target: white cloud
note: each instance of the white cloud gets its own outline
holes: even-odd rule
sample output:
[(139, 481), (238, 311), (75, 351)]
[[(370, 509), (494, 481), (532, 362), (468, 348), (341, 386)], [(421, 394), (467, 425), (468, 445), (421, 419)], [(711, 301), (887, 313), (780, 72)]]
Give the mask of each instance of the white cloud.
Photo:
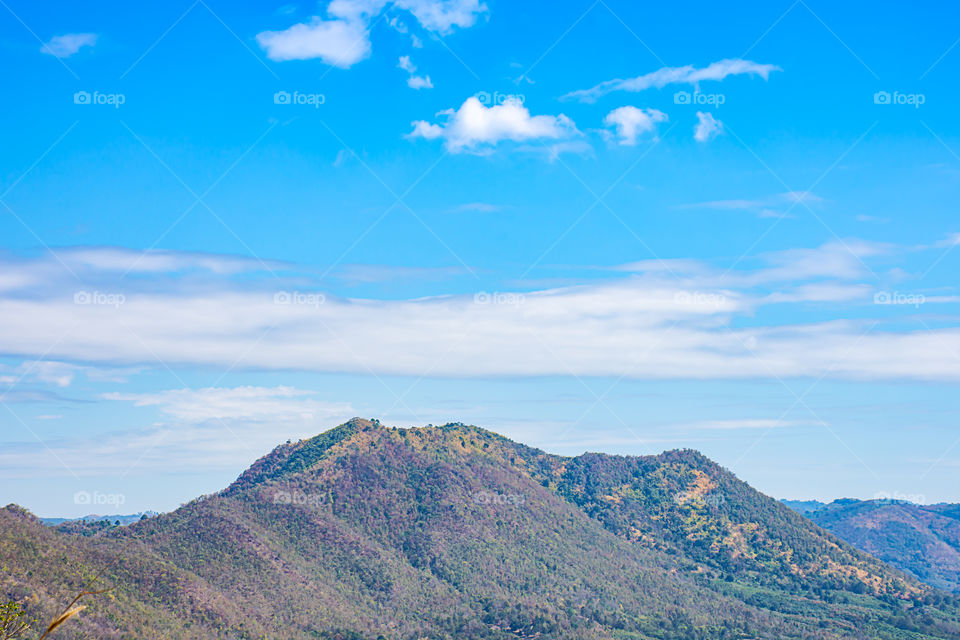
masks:
[(342, 68), (347, 68), (368, 57), (371, 51), (371, 44), (366, 22), (356, 19), (344, 20), (340, 19), (326, 20), (316, 17), (308, 23), (294, 25), (282, 32), (266, 31), (257, 35), (257, 42), (266, 50), (268, 58), (278, 61), (301, 60), (318, 58), (327, 64)]
[(960, 245), (960, 233), (951, 233), (943, 240), (934, 245), (939, 248), (951, 248)]
[(705, 208), (723, 210), (741, 210), (753, 212), (760, 217), (792, 217), (788, 212), (799, 207), (819, 206), (825, 202), (823, 198), (809, 191), (791, 191), (755, 199), (736, 199), (718, 200), (682, 205), (682, 208)]
[(610, 127), (614, 127), (619, 145), (634, 146), (643, 134), (656, 132), (657, 125), (662, 122), (666, 122), (668, 118), (666, 114), (656, 109), (642, 109), (631, 106), (623, 106), (612, 111), (604, 118), (604, 124)]
[(518, 99), (508, 99), (502, 104), (494, 104), (488, 107), (483, 105), (477, 97), (470, 97), (456, 110), (446, 110), (438, 114), (447, 116), (447, 121), (442, 124), (435, 124), (424, 121), (413, 122), (414, 129), (408, 136), (412, 138), (444, 139), (446, 147), (453, 153), (491, 148), (504, 141), (522, 142), (535, 140), (566, 139), (578, 133), (573, 122), (563, 114), (556, 116), (546, 115), (532, 116), (527, 108)]
[(416, 72), (416, 66), (412, 62), (409, 56), (400, 56), (397, 67), (412, 74)]
[(807, 426), (823, 426), (827, 424), (820, 421), (808, 421), (773, 419), (723, 419), (697, 422), (676, 426), (680, 427), (701, 430), (743, 430), (785, 428)]
[(698, 122), (694, 129), (694, 139), (699, 142), (707, 142), (723, 132), (723, 124), (710, 113), (697, 111)]
[(421, 76), (415, 75), (417, 68), (412, 62), (409, 56), (400, 56), (397, 67), (411, 74), (406, 83), (410, 87), (416, 90), (434, 88), (429, 76)]
[[(891, 251), (884, 245), (850, 240), (756, 256), (731, 272), (693, 261), (671, 261), (657, 268), (649, 262), (624, 266), (635, 273), (585, 285), (494, 294), (442, 296), (402, 300), (319, 298), (304, 279), (257, 284), (257, 279), (222, 277), (220, 284), (197, 287), (178, 279), (160, 292), (136, 280), (127, 284), (124, 305), (74, 304), (72, 292), (78, 285), (68, 274), (34, 287), (0, 294), (0, 352), (16, 356), (103, 365), (154, 365), (158, 359), (173, 367), (234, 366), (251, 370), (279, 370), (474, 377), (562, 375), (708, 379), (829, 376), (855, 378), (960, 380), (960, 329), (941, 323), (914, 330), (897, 325), (876, 325), (876, 321), (898, 311), (893, 305), (872, 306), (874, 281), (863, 262)], [(215, 411), (228, 416), (232, 403), (247, 402), (297, 414), (310, 397), (253, 394), (249, 390), (211, 396)], [(203, 397), (171, 394), (125, 398), (150, 403), (182, 418), (205, 411)], [(799, 321), (803, 314), (764, 314), (764, 323), (754, 319), (768, 305), (803, 304), (819, 304), (815, 321)], [(871, 311), (847, 320), (850, 300)], [(274, 287), (301, 292), (277, 299)], [(96, 285), (97, 272), (83, 273), (91, 289)], [(957, 304), (949, 290), (937, 302)], [(64, 376), (48, 371), (55, 385)], [(25, 270), (40, 268), (27, 262)]]
[(478, 17), (486, 13), (488, 9), (486, 5), (478, 0), (400, 0), (395, 6), (409, 10), (425, 29), (443, 34), (450, 33), (454, 27), (465, 28), (473, 26), (477, 21)]
[[(373, 21), (388, 5), (387, 0), (334, 0), (326, 7), (327, 18), (315, 16), (308, 22), (296, 24), (282, 31), (264, 31), (257, 35), (258, 42), (270, 59), (278, 61), (318, 59), (333, 66), (348, 68), (370, 56), (372, 46), (370, 35)], [(442, 34), (450, 33), (455, 27), (466, 28), (475, 24), (478, 17), (487, 11), (487, 7), (478, 0), (402, 0), (392, 4), (396, 8), (409, 11), (426, 30)], [(402, 32), (406, 31), (406, 26), (395, 18), (390, 21), (392, 27)], [(414, 36), (414, 47), (419, 40)]]
[[(5, 444), (0, 451), (0, 477), (35, 477), (38, 473), (86, 476), (115, 472), (124, 475), (159, 471), (164, 473), (198, 469), (242, 469), (270, 450), (282, 439), (310, 437), (358, 414), (349, 403), (321, 401), (314, 392), (284, 386), (270, 387), (245, 386), (232, 388), (175, 389), (152, 393), (106, 394), (103, 399), (129, 403), (137, 407), (156, 407), (168, 420), (146, 424), (134, 422), (117, 431), (99, 434), (94, 438), (78, 437), (57, 441), (48, 438), (44, 444)], [(56, 419), (63, 416), (45, 415), (36, 419)]]
[(56, 36), (42, 46), (40, 52), (60, 58), (67, 58), (77, 53), (84, 46), (94, 46), (99, 36), (93, 33), (69, 33), (62, 35)]
[(408, 86), (413, 89), (429, 89), (434, 87), (429, 76), (414, 76), (409, 77), (407, 82)]
[(651, 88), (661, 88), (670, 84), (689, 84), (697, 86), (704, 80), (721, 81), (732, 75), (758, 75), (766, 80), (771, 72), (781, 70), (774, 65), (757, 63), (740, 59), (727, 59), (712, 63), (705, 68), (697, 68), (692, 65), (680, 67), (665, 67), (653, 72), (630, 79), (615, 79), (601, 83), (589, 89), (574, 91), (562, 97), (566, 99), (574, 99), (584, 102), (594, 102), (599, 98), (612, 92), (619, 91), (639, 92)]
[(500, 212), (505, 208), (501, 205), (481, 202), (474, 202), (472, 203), (466, 203), (458, 206), (452, 211), (459, 212), (472, 212), (489, 213)]
[(229, 420), (242, 419), (246, 421), (267, 422), (273, 423), (294, 420), (311, 420), (332, 415), (340, 415), (349, 410), (349, 405), (342, 403), (330, 403), (316, 400), (313, 392), (285, 386), (271, 387), (244, 386), (232, 388), (215, 387), (196, 389), (187, 388), (151, 393), (110, 393), (102, 395), (104, 399), (129, 402), (139, 407), (156, 406), (165, 414), (186, 422), (201, 423), (213, 420)]

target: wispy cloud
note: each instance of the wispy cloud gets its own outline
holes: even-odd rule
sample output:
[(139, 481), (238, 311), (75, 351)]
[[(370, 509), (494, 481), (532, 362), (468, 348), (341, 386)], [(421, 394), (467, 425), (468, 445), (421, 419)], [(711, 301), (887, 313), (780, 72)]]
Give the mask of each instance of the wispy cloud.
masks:
[(267, 422), (273, 423), (294, 420), (305, 420), (342, 414), (350, 410), (349, 405), (342, 403), (330, 403), (317, 400), (314, 392), (283, 386), (271, 387), (243, 386), (231, 388), (214, 387), (197, 389), (184, 388), (151, 393), (109, 393), (102, 395), (105, 400), (129, 402), (139, 407), (156, 407), (165, 414), (186, 422), (201, 423), (213, 420), (227, 420), (242, 419), (246, 421)]
[(821, 421), (813, 421), (770, 419), (751, 419), (733, 419), (711, 420), (674, 425), (674, 428), (680, 429), (707, 430), (750, 430), (817, 426), (823, 426), (827, 424)]
[(409, 87), (415, 89), (426, 89), (433, 88), (432, 82), (429, 76), (424, 76), (416, 75), (417, 68), (412, 62), (410, 56), (400, 56), (397, 67), (409, 73), (407, 83)]
[(501, 205), (482, 202), (473, 202), (459, 205), (452, 210), (454, 212), (469, 212), (492, 213), (503, 211), (505, 207)]
[[(14, 290), (0, 295), (0, 352), (28, 358), (47, 352), (50, 360), (108, 365), (149, 365), (159, 359), (173, 366), (236, 366), (251, 370), (285, 370), (443, 376), (524, 376), (561, 375), (715, 379), (758, 377), (810, 377), (960, 379), (955, 353), (960, 351), (960, 328), (941, 325), (915, 330), (876, 327), (877, 320), (897, 311), (893, 305), (871, 306), (873, 313), (859, 320), (846, 320), (850, 302), (866, 306), (875, 300), (872, 275), (864, 263), (891, 251), (883, 245), (849, 239), (816, 247), (774, 252), (752, 258), (751, 265), (729, 272), (701, 263), (677, 261), (655, 270), (649, 262), (632, 264), (635, 273), (588, 284), (530, 291), (506, 291), (398, 300), (342, 299), (311, 287), (308, 276), (255, 283), (223, 275), (219, 286), (196, 287), (183, 279), (158, 292), (137, 282), (127, 283), (122, 304), (102, 304), (96, 299), (74, 300), (75, 281), (67, 276), (24, 291)], [(815, 322), (748, 322), (767, 305), (804, 304), (813, 302), (823, 305)], [(941, 291), (939, 303), (952, 304), (950, 291)], [(65, 336), (51, 349), (49, 336)], [(85, 273), (92, 286), (96, 273)]]
[[(356, 411), (349, 403), (320, 401), (315, 392), (286, 386), (268, 387), (244, 386), (240, 387), (183, 388), (147, 393), (108, 393), (101, 398), (108, 402), (125, 403), (135, 408), (133, 413), (155, 409), (161, 414), (158, 421), (153, 416), (119, 418), (131, 421), (124, 428), (100, 433), (92, 438), (77, 436), (44, 443), (5, 443), (0, 450), (0, 477), (31, 477), (73, 473), (81, 476), (197, 470), (241, 469), (268, 451), (284, 438), (309, 437), (355, 415)], [(66, 466), (50, 464), (51, 453)], [(55, 419), (61, 416), (49, 415), (36, 419)]]
[(775, 217), (792, 216), (788, 211), (804, 206), (817, 206), (826, 202), (823, 198), (809, 191), (791, 191), (753, 199), (734, 199), (718, 200), (682, 205), (681, 208), (698, 208), (724, 210), (734, 210), (747, 211), (755, 214), (760, 217)]
[(616, 91), (638, 92), (653, 88), (660, 88), (672, 84), (686, 84), (696, 86), (705, 81), (721, 81), (730, 76), (737, 75), (760, 76), (766, 80), (771, 72), (781, 70), (777, 66), (769, 64), (759, 64), (748, 60), (736, 59), (724, 59), (698, 69), (692, 65), (680, 67), (667, 67), (630, 79), (617, 79), (606, 81), (588, 89), (574, 91), (565, 95), (562, 99), (571, 99), (589, 103), (594, 102), (601, 97)]
[(52, 38), (41, 47), (40, 51), (45, 54), (52, 55), (58, 58), (67, 58), (75, 54), (84, 46), (92, 47), (97, 43), (98, 35), (93, 33), (69, 33), (67, 34), (59, 35)]

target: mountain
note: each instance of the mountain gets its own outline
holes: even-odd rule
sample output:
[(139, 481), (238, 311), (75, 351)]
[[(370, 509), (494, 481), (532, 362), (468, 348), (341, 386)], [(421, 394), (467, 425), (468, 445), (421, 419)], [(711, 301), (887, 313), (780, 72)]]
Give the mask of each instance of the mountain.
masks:
[(797, 512), (806, 515), (818, 510), (826, 506), (826, 503), (816, 500), (808, 500), (804, 501), (796, 500), (790, 500), (782, 499), (780, 502)]
[(277, 447), (221, 492), (200, 498), (168, 514), (82, 536), (50, 528), (17, 506), (0, 510), (0, 595), (25, 603), (35, 615), (47, 615), (81, 586), (82, 578), (103, 569), (102, 582), (115, 587), (106, 597), (88, 599), (89, 609), (62, 628), (62, 637), (151, 638), (505, 639), (509, 638), (648, 639), (653, 638), (960, 639), (960, 601), (883, 564), (752, 488), (695, 451), (672, 451), (656, 456), (630, 457), (587, 454), (572, 458), (551, 455), (477, 428), (459, 424), (413, 429), (387, 428), (374, 421), (356, 419), (314, 438)]
[(928, 584), (944, 590), (960, 593), (960, 504), (919, 505), (897, 500), (876, 500), (864, 501), (849, 499), (840, 499), (806, 514), (812, 521), (853, 545)]
[(83, 523), (98, 523), (102, 522), (118, 524), (119, 526), (123, 526), (131, 524), (142, 519), (156, 516), (159, 513), (152, 511), (147, 511), (134, 514), (120, 515), (107, 515), (91, 514), (77, 518), (40, 518), (40, 521), (49, 526), (71, 525), (71, 524), (83, 526)]

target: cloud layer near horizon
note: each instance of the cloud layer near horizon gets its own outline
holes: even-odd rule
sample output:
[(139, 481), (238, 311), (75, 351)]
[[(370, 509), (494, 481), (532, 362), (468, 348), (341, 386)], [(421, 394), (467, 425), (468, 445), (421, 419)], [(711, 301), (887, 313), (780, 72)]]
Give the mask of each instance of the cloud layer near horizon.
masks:
[[(17, 278), (0, 287), (0, 350), (9, 355), (79, 363), (310, 371), (468, 377), (565, 375), (703, 379), (833, 376), (837, 377), (954, 380), (960, 378), (960, 330), (938, 324), (935, 329), (893, 330), (880, 322), (889, 307), (873, 306), (876, 287), (866, 284), (865, 261), (889, 251), (890, 247), (852, 241), (768, 254), (754, 269), (723, 272), (696, 261), (649, 261), (620, 266), (614, 277), (590, 284), (551, 289), (438, 296), (407, 300), (342, 299), (308, 286), (308, 279), (266, 276), (240, 286), (226, 274), (244, 266), (249, 272), (262, 269), (257, 261), (234, 257), (164, 252), (161, 256), (117, 249), (86, 248), (57, 256), (77, 274), (74, 279), (52, 258), (17, 261)], [(802, 323), (794, 312), (789, 323), (753, 320), (759, 313), (787, 305), (819, 305), (817, 319)], [(130, 281), (119, 275), (138, 264), (140, 277)], [(858, 306), (868, 312), (850, 314)]]

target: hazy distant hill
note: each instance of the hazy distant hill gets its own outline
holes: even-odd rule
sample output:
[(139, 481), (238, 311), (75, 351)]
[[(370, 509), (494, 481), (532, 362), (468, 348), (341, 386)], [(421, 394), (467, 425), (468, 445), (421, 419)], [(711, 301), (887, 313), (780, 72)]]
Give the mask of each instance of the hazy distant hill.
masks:
[(901, 501), (881, 500), (864, 501), (844, 499), (835, 501), (807, 514), (813, 521), (855, 546), (933, 586), (960, 594), (960, 504), (919, 505)]
[(784, 500), (779, 501), (794, 510), (802, 514), (807, 515), (826, 506), (826, 503), (816, 500), (809, 500), (805, 501), (795, 500)]
[(571, 459), (550, 455), (477, 428), (460, 425), (418, 429), (391, 429), (359, 418), (309, 440), (280, 446), (256, 463), (225, 491), (190, 503), (172, 513), (83, 536), (53, 530), (14, 506), (0, 511), (1, 591), (45, 613), (79, 585), (79, 567), (106, 568), (105, 580), (117, 586), (111, 597), (98, 599), (63, 633), (105, 638), (329, 638), (333, 639), (506, 638), (771, 638), (960, 638), (958, 599), (921, 584), (848, 545), (772, 499), (762, 495), (695, 451), (675, 451), (645, 458), (588, 454)]
[(154, 511), (147, 511), (134, 514), (120, 515), (105, 515), (91, 514), (77, 518), (40, 518), (40, 521), (49, 526), (54, 526), (63, 525), (67, 523), (81, 523), (106, 522), (116, 524), (123, 526), (131, 524), (144, 518), (155, 517), (159, 513)]

